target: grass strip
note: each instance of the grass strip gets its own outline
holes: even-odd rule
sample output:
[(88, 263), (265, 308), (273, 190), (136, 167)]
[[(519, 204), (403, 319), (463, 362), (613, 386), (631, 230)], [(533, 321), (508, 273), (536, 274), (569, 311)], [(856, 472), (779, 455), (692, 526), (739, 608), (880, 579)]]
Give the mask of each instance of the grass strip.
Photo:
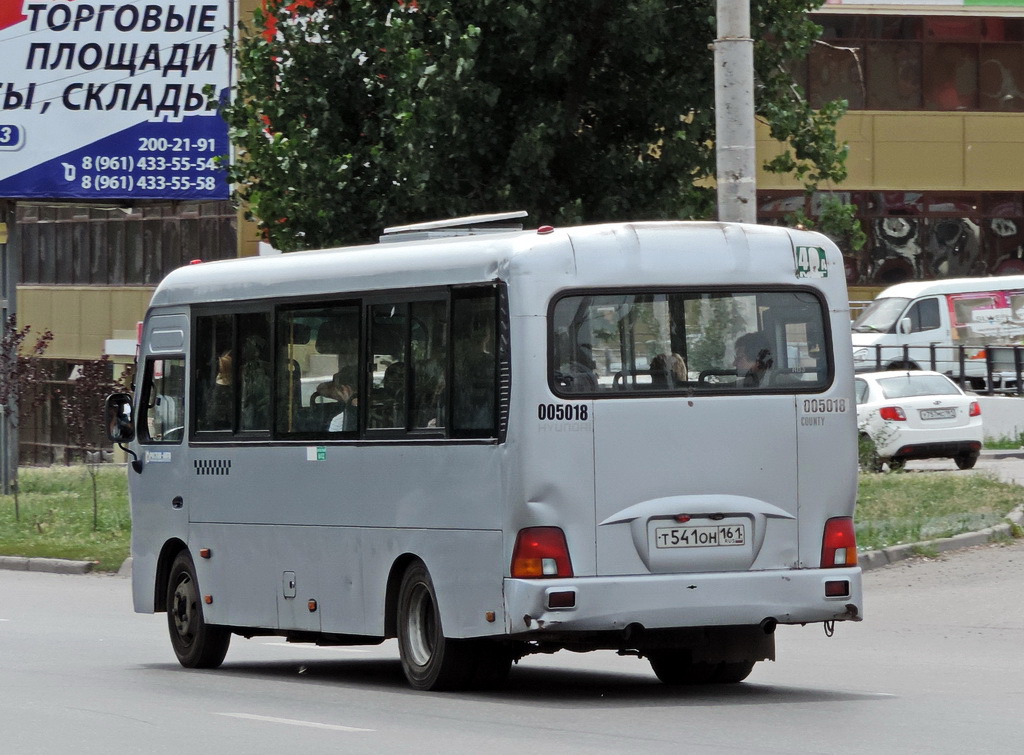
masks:
[(16, 521), (14, 495), (0, 496), (0, 555), (56, 558), (97, 562), (96, 570), (116, 572), (129, 554), (131, 527), (127, 490), (126, 468), (118, 465), (94, 465), (98, 506), (94, 526), (93, 477), (85, 465), (68, 467), (25, 468), (19, 469), (18, 482), (19, 487), (18, 506), (20, 516)]
[[(129, 553), (131, 528), (127, 491), (126, 467), (115, 465), (94, 466), (99, 509), (95, 528), (93, 520), (93, 479), (87, 466), (20, 469), (19, 476), (20, 521), (15, 520), (14, 496), (0, 496), (0, 555), (58, 558), (93, 561), (99, 571), (117, 571)], [(861, 474), (856, 517), (856, 530), (859, 550), (867, 551), (905, 543), (915, 543), (981, 529), (1001, 522), (1006, 514), (1024, 500), (1022, 487), (1002, 482), (989, 472), (900, 472), (883, 474)]]
[(886, 474), (861, 474), (855, 523), (858, 549), (863, 551), (947, 537), (977, 530), (1000, 523), (1010, 511), (1024, 500), (1024, 490), (1019, 486), (1001, 481), (993, 474), (986, 472), (950, 472), (906, 473), (899, 472)]

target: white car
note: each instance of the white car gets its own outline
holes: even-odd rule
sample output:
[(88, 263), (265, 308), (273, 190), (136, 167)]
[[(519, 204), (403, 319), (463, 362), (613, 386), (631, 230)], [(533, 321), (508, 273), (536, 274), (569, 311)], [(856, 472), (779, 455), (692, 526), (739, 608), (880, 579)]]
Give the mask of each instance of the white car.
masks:
[(971, 469), (975, 464), (982, 446), (983, 431), (980, 405), (974, 396), (965, 394), (957, 384), (941, 373), (929, 371), (885, 371), (857, 374), (855, 379), (858, 422), (861, 439), (861, 463), (874, 471), (880, 471), (884, 462), (892, 469), (901, 468), (908, 459), (952, 457), (959, 469)]

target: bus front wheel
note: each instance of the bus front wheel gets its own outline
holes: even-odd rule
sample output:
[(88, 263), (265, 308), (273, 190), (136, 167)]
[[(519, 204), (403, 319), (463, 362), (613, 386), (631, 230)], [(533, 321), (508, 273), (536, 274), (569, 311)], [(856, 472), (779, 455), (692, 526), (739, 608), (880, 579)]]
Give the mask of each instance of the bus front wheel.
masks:
[(166, 608), (169, 632), (173, 649), (181, 665), (188, 668), (216, 668), (220, 666), (227, 652), (231, 635), (230, 631), (223, 627), (207, 624), (204, 619), (194, 565), (188, 551), (182, 551), (175, 559), (171, 567), (166, 594)]
[(510, 651), (498, 643), (479, 639), (448, 639), (444, 634), (432, 579), (423, 563), (414, 563), (405, 572), (398, 594), (397, 631), (402, 667), (409, 684), (418, 690), (446, 690), (492, 686), (501, 682), (507, 677), (513, 658)]

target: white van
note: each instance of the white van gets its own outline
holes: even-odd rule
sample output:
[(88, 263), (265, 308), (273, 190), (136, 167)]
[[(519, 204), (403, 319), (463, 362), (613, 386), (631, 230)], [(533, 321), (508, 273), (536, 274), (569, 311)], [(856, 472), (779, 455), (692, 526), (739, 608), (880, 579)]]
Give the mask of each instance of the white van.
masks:
[(854, 366), (858, 370), (901, 368), (928, 369), (969, 377), (977, 387), (986, 373), (986, 346), (1024, 343), (1024, 276), (968, 278), (903, 283), (886, 288), (862, 313), (853, 324)]

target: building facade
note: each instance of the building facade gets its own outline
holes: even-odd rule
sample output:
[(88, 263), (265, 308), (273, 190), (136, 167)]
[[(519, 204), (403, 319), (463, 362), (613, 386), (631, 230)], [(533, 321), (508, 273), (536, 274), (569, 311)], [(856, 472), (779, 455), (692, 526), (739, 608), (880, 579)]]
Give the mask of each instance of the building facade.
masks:
[[(839, 98), (849, 102), (849, 113), (840, 121), (839, 138), (849, 144), (848, 180), (837, 188), (855, 206), (868, 242), (860, 253), (847, 249), (847, 281), (867, 296), (881, 287), (905, 280), (1024, 273), (1024, 0), (985, 4), (966, 0), (870, 3), (859, 0), (830, 0), (813, 17), (824, 29), (821, 41), (795, 72), (813, 106)], [(815, 197), (807, 198), (796, 184), (765, 172), (758, 178), (759, 220), (779, 223), (796, 207), (814, 215)], [(768, 158), (779, 149), (761, 128), (757, 154)]]

